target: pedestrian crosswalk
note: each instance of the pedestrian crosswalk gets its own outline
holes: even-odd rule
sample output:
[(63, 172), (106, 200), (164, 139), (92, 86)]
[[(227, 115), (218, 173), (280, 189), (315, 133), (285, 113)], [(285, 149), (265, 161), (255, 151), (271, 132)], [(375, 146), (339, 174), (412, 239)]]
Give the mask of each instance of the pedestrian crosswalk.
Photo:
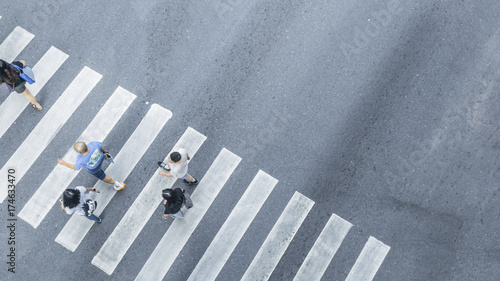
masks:
[[(97, 83), (101, 79), (102, 75), (85, 66), (71, 83), (52, 107), (48, 111), (29, 135), (14, 153), (0, 171), (0, 175), (5, 175), (8, 169), (12, 167), (16, 167), (16, 176), (18, 181), (22, 179), (31, 166), (48, 145), (57, 133), (90, 92)], [(0, 200), (3, 201), (7, 195), (7, 182), (3, 180), (0, 196)]]
[(242, 280), (267, 280), (270, 276), (302, 223), (313, 206), (314, 202), (308, 198), (297, 192), (296, 192), (291, 199), (282, 213), (277, 222), (269, 234), (242, 278)]
[[(35, 98), (38, 93), (59, 68), (64, 63), (68, 57), (68, 55), (52, 46), (44, 55), (37, 64), (34, 65), (33, 69), (34, 73), (37, 73), (36, 77), (36, 83), (32, 84), (27, 84), (26, 86)], [(0, 124), (0, 138), (4, 135), (7, 130), (14, 122), (29, 103), (28, 100), (21, 95), (15, 94), (10, 94), (0, 106), (0, 120), (3, 120)]]
[[(169, 228), (139, 273), (135, 280), (162, 280), (164, 276), (170, 268), (191, 235), (194, 231), (230, 176), (242, 159), (226, 149), (222, 149), (217, 157), (200, 182), (196, 190), (191, 196), (194, 206), (185, 215), (184, 219), (175, 220)], [(168, 252), (163, 249), (169, 248)], [(175, 244), (170, 243), (175, 240)]]
[[(46, 208), (46, 204), (54, 204), (63, 192), (77, 175), (78, 172), (61, 165), (54, 161), (55, 167), (35, 193), (32, 197), (21, 210), (18, 216), (35, 228), (37, 228), (50, 209)], [(75, 142), (80, 141), (98, 141), (103, 142), (113, 127), (114, 127), (136, 97), (135, 95), (120, 87), (118, 87), (81, 135)], [(63, 157), (64, 160), (69, 163), (76, 163), (76, 156), (72, 144), (71, 146)]]
[[(152, 215), (158, 204), (160, 193), (158, 187), (167, 188), (171, 188), (175, 182), (175, 178), (160, 176), (158, 173), (159, 169), (153, 175), (129, 209), (91, 262), (108, 274), (112, 273), (127, 251), (142, 230), (148, 220)], [(174, 151), (178, 148), (185, 148), (192, 159), (207, 137), (189, 127), (174, 147)]]
[(34, 37), (34, 35), (22, 28), (18, 26), (10, 33), (0, 46), (0, 58), (4, 60), (9, 62), (13, 61), (30, 42)]
[[(210, 218), (205, 215), (225, 186), (242, 160), (240, 156), (222, 147), (191, 196), (194, 206), (185, 212), (185, 218), (174, 220), (153, 250), (140, 270), (132, 277), (136, 280), (163, 280), (201, 222)], [(238, 245), (254, 221), (261, 218), (257, 216), (278, 184), (278, 180), (264, 171), (259, 170), (235, 206), (190, 273), (187, 280), (216, 280)], [(26, 176), (39, 156), (45, 151), (60, 130), (84, 101), (103, 76), (88, 67), (83, 67), (51, 107), (44, 108), (45, 114), (0, 170), (0, 176), (5, 175), (10, 167), (16, 167), (17, 181)], [(90, 262), (109, 276), (113, 274), (156, 210), (161, 199), (161, 189), (172, 187), (177, 179), (160, 176), (160, 169), (148, 171), (150, 180), (142, 187), (138, 196), (132, 199), (125, 213), (109, 236), (102, 235), (103, 243)], [(314, 208), (315, 202), (300, 193), (295, 192), (270, 231), (240, 280), (268, 280), (305, 220), (309, 217), (309, 212)], [(171, 111), (157, 104), (152, 104), (138, 125), (115, 156), (115, 162), (106, 169), (105, 173), (117, 181), (124, 181), (138, 164), (173, 115)], [(353, 225), (336, 214), (332, 214), (325, 226), (321, 229), (318, 237), (296, 274), (294, 280), (320, 280), (324, 274)], [(36, 229), (47, 216), (63, 192), (77, 176), (78, 172), (58, 164), (54, 159), (54, 167), (39, 187), (34, 188), (31, 197), (21, 209), (18, 216)], [(95, 116), (88, 126), (76, 125), (82, 132), (75, 141), (104, 141), (137, 98), (134, 94), (118, 86), (98, 112), (92, 112)], [(369, 238), (345, 280), (373, 280), (391, 247), (373, 237)], [(28, 86), (33, 95), (43, 91), (43, 87), (58, 75), (58, 71), (70, 56), (55, 47), (51, 47), (33, 67), (37, 80), (35, 84)], [(95, 222), (73, 214), (54, 240), (73, 253), (86, 237)], [(0, 138), (11, 128), (28, 103), (24, 97), (12, 93), (0, 105)], [(35, 36), (21, 27), (16, 27), (5, 39), (0, 46), (0, 58), (12, 62)], [(192, 161), (196, 161), (196, 154), (201, 149), (207, 137), (189, 126), (171, 149), (159, 152), (166, 159), (169, 152), (181, 147), (187, 149)], [(111, 185), (97, 180), (95, 186), (101, 193), (91, 194), (99, 204), (95, 214), (100, 215), (117, 192)], [(69, 163), (75, 163), (76, 155), (71, 144), (62, 158)], [(7, 186), (1, 182), (0, 197), (2, 204), (7, 195)], [(126, 188), (120, 192), (128, 192)]]
[(318, 238), (306, 257), (294, 279), (294, 281), (306, 280), (311, 281), (320, 280), (341, 244), (352, 226), (353, 225), (335, 214), (332, 214), (329, 220), (321, 232)]
[(379, 268), (386, 256), (390, 249), (390, 247), (384, 244), (380, 241), (370, 236), (368, 240), (346, 279), (346, 281), (371, 280), (373, 279)]
[[(124, 181), (151, 144), (165, 124), (171, 117), (173, 113), (154, 103), (151, 108), (120, 151), (115, 158), (115, 163), (107, 168), (105, 173), (117, 181)], [(75, 251), (94, 223), (94, 222), (77, 215), (73, 215), (56, 238), (56, 241), (71, 251)], [(101, 192), (95, 196), (95, 200), (99, 203), (99, 207), (94, 213), (98, 217), (114, 196), (116, 192), (111, 185), (99, 180), (94, 186)]]
[(226, 221), (217, 234), (194, 270), (190, 275), (188, 280), (214, 280), (228, 259), (247, 229), (274, 188), (278, 181), (263, 171), (259, 171), (229, 216)]

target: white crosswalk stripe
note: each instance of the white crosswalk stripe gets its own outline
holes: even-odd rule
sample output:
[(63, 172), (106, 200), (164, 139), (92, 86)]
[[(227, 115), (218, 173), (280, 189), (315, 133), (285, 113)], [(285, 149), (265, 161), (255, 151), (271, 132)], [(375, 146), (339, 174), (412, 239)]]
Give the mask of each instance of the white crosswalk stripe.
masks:
[[(25, 205), (18, 216), (36, 228), (44, 218), (50, 210), (47, 206), (55, 203), (60, 195), (68, 186), (79, 172), (58, 164), (54, 158), (55, 166), (53, 170), (38, 189), (29, 201)], [(87, 142), (94, 141), (103, 141), (136, 97), (136, 96), (122, 88), (118, 87), (81, 135), (76, 141), (83, 141)], [(77, 154), (71, 146), (63, 158), (67, 163), (75, 163)]]
[(295, 193), (289, 202), (271, 231), (251, 263), (241, 280), (268, 280), (282, 256), (298, 230), (300, 226), (313, 206), (314, 202), (300, 193), (296, 192)]
[(242, 237), (273, 189), (278, 181), (263, 171), (259, 171), (231, 213), (226, 221), (217, 234), (194, 270), (191, 274), (188, 280), (215, 280), (215, 279)]
[(355, 263), (345, 281), (369, 281), (373, 279), (379, 268), (386, 256), (390, 249), (391, 248), (373, 237), (370, 236), (367, 242), (363, 248)]
[[(219, 154), (191, 196), (194, 206), (187, 211), (183, 219), (175, 219), (139, 273), (135, 280), (143, 280), (147, 281), (156, 280), (162, 280), (164, 276), (168, 271), (191, 235), (211, 205), (230, 176), (241, 160), (241, 158), (224, 148)], [(166, 247), (170, 250), (165, 251)], [(175, 243), (170, 242), (175, 241)]]
[[(106, 241), (92, 261), (93, 264), (101, 269), (108, 274), (111, 275), (116, 267), (130, 247), (154, 212), (158, 207), (158, 203), (161, 199), (159, 190), (166, 188), (171, 188), (175, 182), (177, 178), (160, 176), (158, 172), (163, 169), (159, 168), (154, 174)], [(192, 160), (198, 150), (206, 139), (206, 137), (189, 127), (171, 151), (175, 151), (179, 148), (185, 148)], [(167, 161), (168, 154), (164, 161)]]
[[(110, 165), (106, 170), (106, 174), (117, 181), (121, 181), (125, 180), (156, 137), (165, 124), (171, 117), (173, 113), (154, 103), (146, 115), (127, 141), (115, 158), (115, 164)], [(94, 222), (74, 214), (56, 238), (56, 241), (71, 251), (75, 250), (89, 231)], [(116, 193), (112, 186), (99, 180), (95, 187), (101, 192), (96, 195), (96, 200), (99, 204), (99, 208), (93, 213), (99, 216)]]
[(334, 214), (332, 214), (329, 220), (323, 229), (318, 238), (306, 257), (294, 279), (294, 281), (311, 281), (320, 280), (348, 232), (352, 226), (352, 224)]
[[(37, 64), (32, 68), (35, 75), (36, 82), (33, 84), (26, 83), (26, 86), (34, 97), (36, 96), (43, 87), (59, 68), (64, 63), (68, 57), (68, 55), (52, 46), (44, 55)], [(19, 116), (23, 110), (29, 103), (27, 99), (22, 95), (15, 93), (11, 93), (0, 106), (0, 139)]]
[(34, 37), (34, 35), (22, 28), (17, 26), (7, 37), (0, 46), (0, 58), (8, 62), (12, 62), (21, 52), (29, 43)]
[[(67, 88), (61, 96), (44, 116), (41, 120), (15, 152), (0, 171), (0, 175), (6, 177), (8, 169), (14, 167), (16, 170), (17, 181), (20, 181), (25, 174), (61, 128), (102, 77), (103, 76), (85, 66), (83, 69)], [(7, 194), (7, 186), (4, 180), (0, 192), (0, 200), (3, 202)]]

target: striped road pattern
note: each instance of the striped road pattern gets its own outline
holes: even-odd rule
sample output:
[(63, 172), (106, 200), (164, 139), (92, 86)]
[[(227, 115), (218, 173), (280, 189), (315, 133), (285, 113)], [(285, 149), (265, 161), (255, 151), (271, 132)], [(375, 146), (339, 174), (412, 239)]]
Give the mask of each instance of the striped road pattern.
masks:
[[(78, 172), (61, 165), (54, 161), (55, 166), (53, 170), (38, 189), (32, 197), (22, 209), (18, 216), (30, 224), (36, 229), (40, 223), (50, 210), (44, 206), (49, 202), (54, 204), (63, 192), (73, 180), (77, 176)], [(114, 126), (125, 112), (136, 97), (136, 96), (122, 88), (118, 87), (85, 130), (79, 138), (74, 142), (83, 141), (87, 142), (92, 141), (104, 141), (106, 137)], [(75, 153), (72, 145), (62, 158), (69, 163), (75, 163), (77, 154)]]
[[(137, 237), (157, 207), (158, 197), (158, 187), (165, 188), (171, 188), (175, 182), (174, 178), (161, 176), (157, 173), (161, 170), (158, 168), (137, 198), (94, 258), (93, 257), (92, 263), (107, 273), (111, 274), (123, 257), (133, 242)], [(184, 148), (188, 150), (188, 154), (192, 159), (205, 140), (206, 137), (189, 127), (184, 134), (174, 147), (173, 152), (178, 148)], [(166, 156), (164, 162), (166, 162)]]
[[(202, 220), (210, 207), (242, 159), (223, 147), (191, 196), (194, 204), (193, 208), (186, 210), (184, 219), (174, 220), (141, 269), (134, 280), (163, 280)], [(215, 280), (254, 220), (267, 219), (256, 216), (278, 183), (277, 179), (263, 171), (259, 170), (189, 276), (189, 280)], [(45, 108), (43, 117), (0, 170), (0, 176), (5, 178), (9, 167), (15, 167), (18, 182), (29, 171), (34, 163), (101, 79), (102, 75), (84, 66), (50, 108)], [(111, 276), (158, 206), (159, 196), (158, 187), (167, 188), (173, 186), (177, 179), (159, 176), (159, 168), (155, 171), (150, 171), (151, 177), (109, 236), (103, 235), (104, 243), (92, 259), (92, 264)], [(244, 274), (241, 280), (268, 280), (315, 203), (302, 194), (295, 192), (271, 230)], [(126, 179), (171, 117), (173, 113), (157, 104), (153, 104), (115, 157), (115, 164), (107, 166), (106, 174), (119, 181)], [(320, 280), (331, 263), (353, 225), (333, 213), (299, 268), (294, 280)], [(60, 165), (54, 159), (54, 168), (39, 187), (35, 189), (29, 201), (23, 206), (18, 216), (34, 228), (39, 226), (63, 192), (75, 178), (79, 172)], [(113, 93), (86, 128), (81, 127), (82, 133), (75, 141), (104, 141), (110, 132), (115, 127), (136, 98), (134, 94), (118, 86)], [(391, 247), (373, 237), (369, 238), (345, 280), (373, 280)], [(28, 86), (33, 95), (38, 94), (68, 59), (68, 55), (52, 46), (33, 67), (37, 83)], [(73, 214), (54, 241), (71, 251), (75, 251), (86, 236), (94, 222)], [(22, 95), (10, 94), (0, 105), (0, 138), (13, 126), (17, 126), (16, 120), (29, 103)], [(35, 36), (21, 27), (16, 27), (0, 44), (0, 58), (12, 62)], [(189, 126), (171, 151), (181, 147), (187, 149), (192, 161), (207, 138)], [(112, 186), (97, 180), (95, 186), (101, 193), (91, 195), (100, 203), (94, 214), (100, 215), (116, 193)], [(77, 155), (70, 144), (63, 159), (74, 164)], [(8, 187), (3, 182), (0, 191), (0, 201), (4, 204), (8, 194)], [(165, 162), (169, 152), (164, 151)]]

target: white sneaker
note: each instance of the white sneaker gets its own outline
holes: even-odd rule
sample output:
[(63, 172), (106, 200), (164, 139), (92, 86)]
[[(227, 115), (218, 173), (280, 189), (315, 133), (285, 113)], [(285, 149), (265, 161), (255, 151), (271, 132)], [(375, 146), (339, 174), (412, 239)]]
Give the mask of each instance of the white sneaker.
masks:
[(121, 183), (116, 181), (114, 185), (114, 189), (118, 191), (124, 189), (125, 187), (125, 183)]

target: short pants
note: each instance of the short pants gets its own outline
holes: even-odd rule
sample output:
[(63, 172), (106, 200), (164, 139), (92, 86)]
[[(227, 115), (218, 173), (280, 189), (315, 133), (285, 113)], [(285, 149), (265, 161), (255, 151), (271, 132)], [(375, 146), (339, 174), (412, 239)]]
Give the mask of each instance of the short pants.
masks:
[(23, 93), (26, 89), (25, 85), (26, 83), (26, 81), (23, 81), (22, 83), (14, 88), (14, 92), (15, 91), (19, 94)]
[(188, 173), (187, 173), (182, 177), (180, 178), (186, 180), (190, 178), (190, 174)]
[(88, 172), (96, 177), (100, 180), (103, 180), (106, 176), (105, 172), (101, 169), (101, 165), (99, 165), (99, 166), (93, 169), (87, 169), (87, 173)]

